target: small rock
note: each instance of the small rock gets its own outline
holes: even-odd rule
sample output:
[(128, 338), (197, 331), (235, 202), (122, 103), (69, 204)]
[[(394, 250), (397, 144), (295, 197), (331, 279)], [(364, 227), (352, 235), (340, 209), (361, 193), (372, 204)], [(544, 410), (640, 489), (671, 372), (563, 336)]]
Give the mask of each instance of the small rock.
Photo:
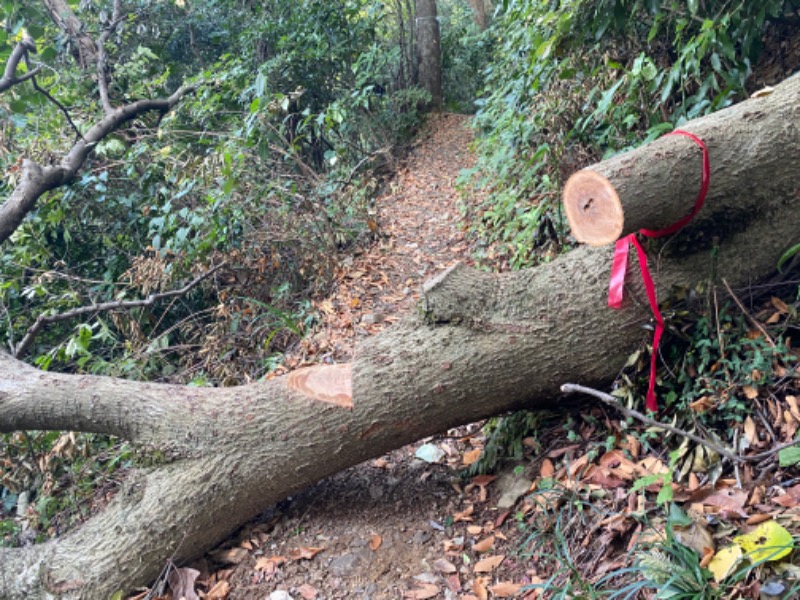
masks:
[(368, 326), (378, 324), (385, 320), (385, 316), (380, 313), (366, 313), (360, 318), (360, 323), (365, 326)]
[(347, 577), (353, 575), (365, 560), (363, 550), (355, 553), (347, 553), (332, 560), (329, 565), (329, 569), (332, 574), (338, 577)]
[(431, 537), (431, 533), (428, 531), (423, 531), (421, 530), (416, 532), (411, 540), (413, 544), (418, 545), (422, 545), (428, 542)]
[(286, 590), (276, 590), (269, 595), (269, 600), (293, 600), (293, 599)]
[(512, 472), (505, 474), (498, 479), (497, 483), (497, 487), (502, 493), (497, 505), (500, 510), (511, 508), (516, 503), (518, 499), (529, 491), (532, 481), (522, 476), (517, 475)]

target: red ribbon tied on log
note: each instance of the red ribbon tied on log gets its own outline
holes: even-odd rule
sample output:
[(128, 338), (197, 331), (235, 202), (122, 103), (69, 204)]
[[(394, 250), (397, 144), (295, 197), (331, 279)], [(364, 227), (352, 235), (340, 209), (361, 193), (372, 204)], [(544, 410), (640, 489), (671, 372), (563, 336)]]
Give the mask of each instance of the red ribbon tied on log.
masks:
[(613, 260), (609, 290), (608, 303), (611, 308), (620, 308), (622, 304), (630, 245), (633, 244), (637, 252), (642, 278), (650, 306), (656, 323), (652, 348), (649, 385), (646, 400), (647, 410), (657, 411), (657, 403), (655, 393), (655, 386), (658, 350), (664, 328), (664, 322), (658, 306), (655, 286), (648, 265), (646, 253), (637, 237), (637, 233), (649, 238), (660, 238), (677, 232), (692, 220), (702, 208), (708, 192), (710, 179), (710, 164), (708, 150), (703, 141), (693, 134), (682, 130), (676, 130), (666, 135), (682, 135), (694, 141), (702, 149), (702, 181), (700, 190), (692, 210), (685, 216), (668, 227), (658, 230), (642, 229), (617, 240)]

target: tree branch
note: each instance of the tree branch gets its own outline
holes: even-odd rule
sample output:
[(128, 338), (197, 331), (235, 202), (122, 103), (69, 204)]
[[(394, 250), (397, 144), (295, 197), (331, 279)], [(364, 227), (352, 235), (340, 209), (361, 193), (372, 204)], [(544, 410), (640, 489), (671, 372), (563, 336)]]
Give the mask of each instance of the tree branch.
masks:
[(96, 304), (81, 307), (54, 315), (40, 315), (33, 324), (26, 332), (19, 344), (11, 350), (15, 358), (20, 359), (25, 355), (36, 337), (47, 325), (71, 319), (85, 315), (117, 309), (129, 309), (150, 306), (159, 300), (182, 296), (189, 292), (194, 287), (224, 266), (226, 262), (223, 262), (195, 278), (180, 289), (159, 293), (150, 294), (146, 299), (126, 301), (115, 301)]
[(646, 425), (674, 433), (697, 443), (736, 463), (758, 462), (774, 455), (784, 449), (800, 444), (800, 439), (776, 446), (769, 450), (748, 456), (740, 456), (735, 454), (729, 449), (692, 433), (671, 425), (654, 420), (635, 410), (627, 408), (615, 397), (595, 389), (575, 384), (568, 383), (561, 386), (561, 391), (567, 393), (583, 393), (594, 397), (617, 410), (627, 417), (637, 420)]
[(121, 0), (115, 0), (114, 2), (112, 19), (110, 24), (106, 27), (100, 35), (96, 43), (97, 53), (97, 69), (98, 87), (102, 106), (105, 114), (111, 114), (114, 109), (110, 101), (109, 86), (109, 79), (107, 75), (107, 56), (105, 50), (105, 45), (113, 32), (114, 32), (121, 21)]
[(28, 57), (29, 52), (36, 53), (36, 48), (35, 44), (31, 38), (25, 38), (15, 46), (7, 62), (2, 78), (0, 78), (0, 93), (16, 85), (34, 77), (41, 71), (41, 67), (37, 67), (20, 76), (15, 74), (21, 60)]
[(48, 191), (69, 183), (73, 180), (95, 146), (107, 136), (121, 127), (126, 123), (147, 112), (156, 111), (163, 115), (170, 111), (185, 96), (197, 89), (198, 85), (188, 85), (180, 88), (167, 98), (141, 100), (116, 108), (93, 126), (81, 139), (77, 141), (58, 165), (42, 166), (32, 160), (26, 159), (22, 161), (22, 175), (19, 183), (12, 193), (0, 207), (0, 244), (6, 241), (14, 232), (28, 213), (33, 209), (37, 200)]

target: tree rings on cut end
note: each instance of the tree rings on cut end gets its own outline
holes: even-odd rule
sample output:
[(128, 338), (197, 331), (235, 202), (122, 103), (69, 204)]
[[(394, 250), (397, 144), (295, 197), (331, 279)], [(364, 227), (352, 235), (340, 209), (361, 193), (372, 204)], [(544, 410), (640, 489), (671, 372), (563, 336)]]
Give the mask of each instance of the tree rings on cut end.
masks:
[(348, 363), (333, 365), (317, 365), (296, 370), (289, 374), (287, 380), (288, 387), (316, 400), (337, 405), (349, 409), (353, 409), (352, 396), (352, 365)]
[(574, 237), (580, 242), (595, 246), (602, 246), (616, 241), (622, 234), (624, 222), (624, 213), (617, 193), (610, 181), (599, 173), (588, 170), (582, 170), (575, 173), (568, 179), (563, 192), (563, 205)]

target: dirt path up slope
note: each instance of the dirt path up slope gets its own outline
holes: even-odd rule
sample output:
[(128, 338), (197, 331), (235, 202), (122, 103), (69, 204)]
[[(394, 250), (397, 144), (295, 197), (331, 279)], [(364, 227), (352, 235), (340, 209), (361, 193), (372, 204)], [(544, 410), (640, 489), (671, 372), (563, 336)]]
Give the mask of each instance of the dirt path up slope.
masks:
[(470, 263), (465, 235), (459, 224), (458, 204), (459, 196), (454, 184), (461, 170), (470, 166), (473, 159), (468, 149), (472, 136), (467, 115), (438, 114), (431, 116), (422, 135), (404, 164), (376, 202), (379, 239), (363, 252), (347, 259), (337, 270), (332, 295), (315, 303), (322, 320), (315, 336), (304, 342), (304, 359), (314, 362), (345, 362), (351, 359), (359, 338), (379, 332), (415, 306), (422, 282), (457, 262)]

